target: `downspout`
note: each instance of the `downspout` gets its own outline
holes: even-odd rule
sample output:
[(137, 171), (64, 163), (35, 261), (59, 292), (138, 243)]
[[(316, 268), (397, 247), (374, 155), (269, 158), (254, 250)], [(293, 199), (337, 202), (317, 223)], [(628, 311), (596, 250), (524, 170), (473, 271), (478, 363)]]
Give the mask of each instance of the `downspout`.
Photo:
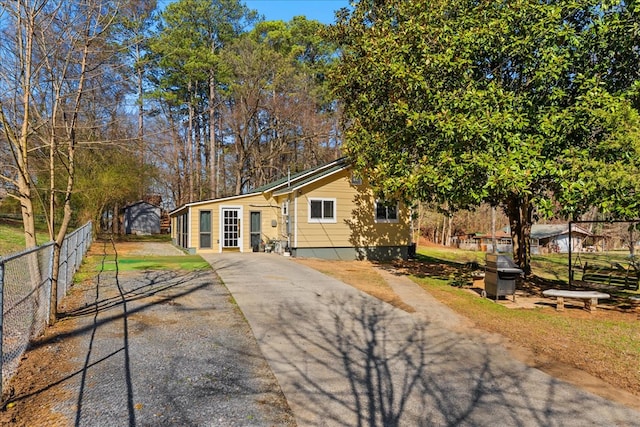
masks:
[[(287, 217), (286, 219), (287, 223), (285, 224), (287, 233), (287, 246), (285, 250), (285, 254), (291, 255), (291, 216), (289, 202), (290, 204), (290, 197), (287, 197)], [(288, 168), (287, 173), (287, 187), (290, 188), (291, 184), (291, 179), (290, 168)], [(295, 199), (295, 194), (294, 197)]]
[(189, 207), (187, 213), (188, 226), (187, 241), (187, 251), (189, 251), (190, 252), (192, 245), (191, 246), (192, 241), (192, 237), (193, 231), (192, 226), (191, 215), (192, 211), (191, 207)]
[(287, 213), (285, 226), (287, 241), (286, 247), (284, 251), (284, 256), (289, 256), (291, 253), (291, 229), (292, 225), (291, 223), (290, 200), (290, 196), (287, 196), (286, 202), (287, 208)]
[(294, 236), (294, 246), (297, 251), (298, 243), (298, 235), (297, 231), (298, 215), (298, 198), (297, 191), (295, 195), (294, 193), (294, 222), (293, 226), (294, 226), (293, 230)]

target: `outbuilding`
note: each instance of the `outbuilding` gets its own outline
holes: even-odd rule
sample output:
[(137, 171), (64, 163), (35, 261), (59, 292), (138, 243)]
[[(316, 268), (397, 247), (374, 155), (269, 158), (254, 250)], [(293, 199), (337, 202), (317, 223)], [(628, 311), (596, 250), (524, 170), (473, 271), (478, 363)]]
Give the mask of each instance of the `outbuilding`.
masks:
[(161, 215), (161, 208), (145, 201), (138, 201), (128, 205), (123, 208), (123, 222), (125, 233), (130, 234), (144, 235), (159, 234), (161, 231), (160, 227)]

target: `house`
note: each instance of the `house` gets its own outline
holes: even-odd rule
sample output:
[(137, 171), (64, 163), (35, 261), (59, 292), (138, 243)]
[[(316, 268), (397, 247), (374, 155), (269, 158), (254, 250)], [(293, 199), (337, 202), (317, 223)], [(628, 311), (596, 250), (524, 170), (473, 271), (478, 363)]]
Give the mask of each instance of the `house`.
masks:
[(371, 186), (353, 174), (350, 163), (344, 157), (330, 163), (289, 176), (258, 188), (246, 194), (210, 200), (189, 203), (170, 212), (173, 243), (191, 253), (218, 253), (226, 251), (252, 252), (266, 250), (301, 257), (315, 257), (329, 259), (378, 259), (407, 258), (410, 241), (410, 213), (408, 208), (400, 203), (386, 203), (375, 199)]
[[(530, 237), (531, 241), (532, 253), (567, 253), (569, 250), (569, 226), (566, 224), (536, 224), (532, 225)], [(587, 237), (591, 237), (592, 233), (574, 224), (571, 226), (571, 247), (572, 251), (578, 252), (583, 250), (583, 242)], [(534, 248), (538, 249), (534, 252)]]
[[(530, 237), (531, 254), (560, 253), (567, 253), (569, 250), (569, 227), (567, 223), (562, 224), (533, 224), (531, 228)], [(583, 246), (584, 240), (589, 237), (595, 237), (592, 233), (574, 224), (571, 226), (571, 251), (578, 252), (586, 250)], [(505, 232), (509, 233), (510, 228), (506, 226)]]
[(128, 205), (123, 208), (123, 221), (124, 229), (126, 234), (137, 234), (141, 235), (158, 234), (161, 232), (160, 226), (161, 216), (161, 208), (151, 203), (144, 201), (138, 201)]
[[(533, 224), (531, 228), (530, 237), (530, 246), (532, 254), (556, 253), (567, 253), (569, 242), (569, 229), (568, 224)], [(470, 250), (492, 251), (492, 237), (490, 233), (475, 233), (466, 235), (456, 236), (455, 243), (458, 248)], [(572, 240), (572, 251), (582, 251), (588, 249), (584, 247), (584, 240), (589, 237), (595, 237), (592, 233), (574, 224), (573, 223), (571, 236)], [(497, 252), (512, 252), (512, 239), (510, 233), (510, 227), (506, 227), (501, 230), (496, 230)]]
[[(476, 233), (454, 236), (454, 243), (458, 248), (468, 250), (479, 250), (485, 252), (493, 252), (493, 235), (490, 233), (484, 233), (476, 232)], [(496, 230), (495, 237), (497, 243), (496, 248), (496, 252), (511, 252), (512, 248), (512, 240), (510, 234), (509, 234), (503, 230)]]

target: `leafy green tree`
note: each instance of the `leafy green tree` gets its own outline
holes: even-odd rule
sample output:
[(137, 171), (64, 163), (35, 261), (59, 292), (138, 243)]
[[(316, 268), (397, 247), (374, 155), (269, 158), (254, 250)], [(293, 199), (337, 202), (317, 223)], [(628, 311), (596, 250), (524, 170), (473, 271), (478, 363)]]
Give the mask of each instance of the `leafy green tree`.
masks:
[(149, 173), (141, 169), (137, 158), (132, 153), (117, 146), (112, 146), (93, 151), (84, 151), (79, 154), (78, 161), (80, 165), (77, 171), (76, 183), (78, 196), (74, 203), (75, 211), (84, 220), (93, 220), (97, 230), (102, 221), (103, 216), (111, 212), (111, 218), (117, 218), (119, 208), (138, 198), (140, 177)]
[[(8, 20), (0, 22), (0, 43), (3, 59), (0, 63), (0, 125), (13, 156), (14, 164), (4, 169), (0, 178), (12, 187), (12, 195), (20, 201), (27, 247), (37, 245), (33, 227), (34, 204), (48, 205), (46, 211), (49, 236), (54, 242), (53, 249), (50, 322), (55, 322), (57, 315), (57, 284), (61, 246), (73, 217), (73, 203), (78, 150), (88, 141), (97, 139), (96, 134), (104, 123), (102, 103), (94, 103), (98, 98), (94, 94), (107, 87), (113, 64), (109, 44), (112, 23), (117, 12), (117, 3), (101, 0), (89, 0), (81, 2), (21, 0), (0, 3), (0, 13), (5, 13)], [(28, 266), (34, 278), (41, 273), (37, 262), (31, 260)]]
[(347, 129), (345, 137), (346, 151), (384, 197), (429, 200), (447, 204), (453, 210), (485, 203), (503, 207), (511, 224), (515, 260), (530, 274), (529, 231), (535, 216), (557, 214), (576, 218), (592, 205), (612, 214), (630, 217), (638, 215), (636, 196), (640, 180), (638, 170), (640, 154), (639, 119), (634, 105), (636, 68), (638, 61), (637, 42), (628, 42), (638, 34), (624, 30), (635, 26), (637, 16), (622, 2), (576, 1), (543, 2), (520, 0), (510, 2), (366, 0), (357, 3), (353, 11), (343, 10), (331, 34), (341, 47), (341, 60), (331, 75), (337, 96), (344, 102)]

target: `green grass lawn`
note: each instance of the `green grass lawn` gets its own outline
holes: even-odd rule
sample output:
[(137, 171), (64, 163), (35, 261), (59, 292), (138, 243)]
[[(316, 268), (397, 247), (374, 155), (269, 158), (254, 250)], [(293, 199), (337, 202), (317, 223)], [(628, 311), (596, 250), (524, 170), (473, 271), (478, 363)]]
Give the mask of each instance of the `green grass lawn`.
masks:
[[(8, 221), (4, 220), (0, 222), (0, 256), (4, 256), (21, 251), (25, 249), (25, 241), (22, 223), (18, 221)], [(49, 241), (49, 236), (46, 228), (39, 227), (36, 234), (38, 243), (41, 244), (45, 243)]]
[[(568, 282), (569, 261), (568, 254), (550, 254), (546, 255), (536, 255), (532, 256), (532, 271), (538, 276), (546, 279), (559, 280)], [(580, 271), (586, 263), (593, 266), (602, 266), (609, 267), (613, 263), (618, 263), (625, 268), (629, 268), (630, 262), (629, 252), (625, 251), (608, 251), (610, 252), (592, 253), (580, 253), (572, 255), (572, 267), (575, 273), (574, 278), (578, 279), (581, 275)]]
[(484, 263), (486, 252), (474, 251), (451, 248), (427, 247), (419, 247), (417, 251), (419, 255), (437, 260), (447, 261), (462, 264), (469, 262), (477, 262), (483, 266)]
[[(118, 271), (153, 270), (196, 270), (209, 269), (211, 266), (198, 255), (186, 255), (182, 256), (119, 256), (117, 260), (117, 265)], [(116, 271), (116, 260), (115, 256), (111, 255), (106, 257), (103, 264), (101, 259), (96, 264), (96, 269), (102, 271)]]
[[(433, 266), (422, 270), (427, 273), (411, 278), (440, 301), (484, 329), (506, 336), (513, 342), (531, 349), (536, 354), (540, 354), (565, 364), (575, 366), (617, 386), (636, 393), (640, 392), (640, 372), (637, 368), (640, 364), (640, 329), (634, 316), (618, 319), (614, 312), (611, 316), (560, 315), (555, 310), (535, 309), (511, 309), (485, 298), (479, 298), (474, 292), (451, 285), (456, 282), (437, 272), (454, 269), (461, 276), (465, 275), (464, 262), (476, 261), (483, 265), (485, 254), (481, 252), (426, 247), (418, 249), (419, 261)], [(568, 254), (551, 254), (547, 255), (536, 255), (532, 257), (532, 270), (535, 275), (547, 279), (568, 282)], [(580, 258), (574, 257), (572, 263), (608, 264), (612, 262), (619, 262), (624, 265), (628, 264), (628, 253), (621, 251), (608, 253), (580, 254)], [(639, 293), (621, 289), (615, 294), (625, 296)]]
[[(535, 255), (531, 256), (531, 265), (533, 274), (541, 278), (556, 281), (568, 282), (569, 275), (568, 270), (569, 259), (568, 254), (557, 254)], [(417, 253), (421, 256), (436, 261), (452, 262), (459, 264), (463, 264), (474, 261), (484, 266), (486, 252), (455, 249), (456, 248), (448, 249), (435, 247), (419, 247)], [(604, 253), (581, 253), (572, 255), (572, 266), (575, 270), (580, 268), (584, 264), (608, 266), (612, 263), (616, 262), (627, 268), (629, 264), (629, 254), (625, 251), (612, 251)], [(576, 273), (575, 279), (580, 279), (581, 273)]]
[(119, 273), (130, 271), (175, 271), (179, 270), (188, 271), (193, 271), (210, 269), (212, 267), (198, 255), (170, 256), (118, 256), (116, 265), (116, 255), (110, 255), (104, 256), (100, 255), (93, 255), (85, 258), (79, 271), (75, 275), (73, 280), (77, 283), (95, 277), (98, 272), (112, 272), (117, 270)]

